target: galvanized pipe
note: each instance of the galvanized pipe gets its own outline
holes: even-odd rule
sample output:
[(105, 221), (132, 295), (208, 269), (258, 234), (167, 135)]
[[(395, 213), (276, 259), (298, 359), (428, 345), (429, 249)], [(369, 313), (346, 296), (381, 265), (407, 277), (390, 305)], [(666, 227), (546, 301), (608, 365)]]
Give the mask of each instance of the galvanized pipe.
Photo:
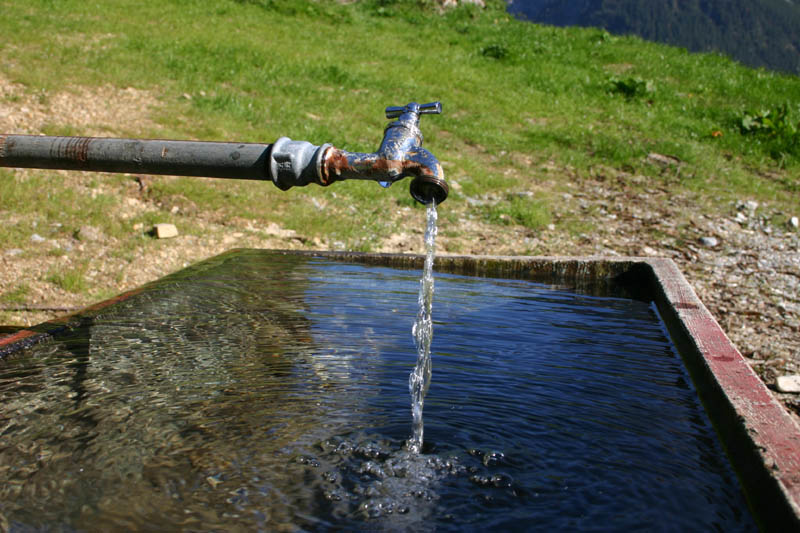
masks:
[(270, 180), (268, 160), (271, 144), (129, 139), (16, 135), (0, 135), (0, 167), (11, 167), (130, 173), (241, 179)]

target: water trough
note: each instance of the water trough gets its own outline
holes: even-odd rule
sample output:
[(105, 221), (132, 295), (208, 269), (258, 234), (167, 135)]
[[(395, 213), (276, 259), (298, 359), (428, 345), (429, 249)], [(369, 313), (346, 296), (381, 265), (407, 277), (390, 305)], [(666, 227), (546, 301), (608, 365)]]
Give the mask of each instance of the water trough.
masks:
[[(462, 434), (497, 432), (527, 419), (531, 428), (512, 432), (508, 442), (490, 448), (477, 437), (459, 452), (460, 429), (436, 432), (435, 414), (425, 413), (433, 441), (418, 462), (404, 455), (399, 444), (411, 425), (407, 408), (386, 400), (394, 386), (371, 376), (403, 373), (397, 393), (407, 402), (403, 384), (414, 358), (402, 301), (413, 300), (423, 257), (415, 255), (235, 250), (69, 316), (0, 338), (0, 465), (8, 482), (0, 495), (0, 527), (27, 528), (140, 527), (160, 523), (183, 529), (239, 527), (292, 530), (354, 527), (459, 530), (491, 527), (518, 528), (528, 524), (575, 529), (680, 529), (691, 507), (699, 505), (698, 516), (712, 515), (702, 528), (800, 530), (800, 430), (747, 364), (670, 260), (646, 258), (577, 258), (450, 256), (436, 258), (436, 274), (444, 279), (435, 310), (433, 398), (438, 387), (452, 395), (432, 405), (465, 426)], [(650, 311), (656, 319), (655, 336), (662, 330), (677, 350), (693, 385), (673, 367), (674, 377), (645, 379), (683, 396), (695, 389), (722, 445), (711, 443), (700, 412), (670, 397), (639, 406), (637, 396), (653, 394), (622, 375), (632, 366), (650, 364), (650, 360), (616, 359), (599, 374), (600, 383), (623, 383), (612, 397), (577, 370), (603, 362), (581, 363), (603, 342), (627, 354), (629, 340), (646, 337), (636, 330), (618, 338), (594, 328), (605, 320), (618, 324)], [(484, 375), (458, 355), (509, 335), (505, 320), (518, 319), (533, 344), (516, 354), (492, 354), (487, 360), (551, 350), (577, 355), (566, 372), (552, 358)], [(543, 385), (495, 427), (470, 406), (483, 393), (528, 380)], [(679, 430), (690, 425), (700, 433), (662, 445), (675, 452), (676, 467), (662, 466), (659, 457), (615, 455), (623, 447), (651, 446), (646, 426), (666, 426), (674, 420)], [(552, 449), (532, 444), (562, 430), (578, 438), (596, 425), (598, 430), (567, 473), (555, 470), (548, 456), (571, 448), (570, 439)], [(563, 301), (570, 293), (587, 309), (586, 318), (572, 320), (589, 336), (571, 337), (559, 348)], [(683, 502), (680, 495), (690, 463), (686, 449), (697, 454), (697, 464), (721, 464), (699, 478), (700, 492)], [(381, 344), (380, 331), (400, 327), (409, 352)], [(639, 482), (643, 509), (629, 514), (616, 507)], [(592, 447), (614, 425), (627, 437), (592, 452)], [(454, 497), (450, 513), (442, 507), (462, 478), (476, 493)], [(322, 285), (333, 298), (320, 314), (311, 302)], [(733, 478), (734, 488), (703, 488), (705, 477)], [(400, 358), (378, 365), (370, 356), (399, 350)], [(545, 512), (555, 501), (568, 502), (556, 517)], [(612, 421), (588, 418), (598, 404)], [(643, 420), (624, 418), (639, 409), (652, 409)], [(362, 434), (352, 411), (364, 416), (369, 430)], [(136, 395), (149, 379), (152, 396), (142, 399)], [(188, 399), (182, 415), (170, 402), (175, 398)], [(470, 290), (474, 280), (490, 280), (491, 287)], [(460, 296), (446, 304), (448, 282)], [(656, 357), (672, 367), (669, 347)], [(514, 439), (527, 430), (533, 436), (516, 446)], [(262, 289), (264, 272), (278, 282)], [(400, 423), (377, 406), (400, 412)], [(304, 350), (316, 355), (284, 362)], [(184, 361), (186, 376), (168, 362)], [(474, 376), (462, 388), (454, 376)], [(657, 341), (647, 337), (646, 350), (656, 350)], [(351, 347), (360, 337), (368, 351)], [(370, 293), (377, 307), (360, 302)], [(255, 271), (249, 285), (235, 285)], [(554, 429), (574, 417), (568, 430)], [(208, 440), (220, 441), (219, 449), (208, 448)], [(488, 518), (464, 519), (471, 511)], [(573, 410), (548, 412), (570, 403)], [(258, 442), (280, 442), (274, 450)], [(236, 359), (237, 370), (223, 366)]]

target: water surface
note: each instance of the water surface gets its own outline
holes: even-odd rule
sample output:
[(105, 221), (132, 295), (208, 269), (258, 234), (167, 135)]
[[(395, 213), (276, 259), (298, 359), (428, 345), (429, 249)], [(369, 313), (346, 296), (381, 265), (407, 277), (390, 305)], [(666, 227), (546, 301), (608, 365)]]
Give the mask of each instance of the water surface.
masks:
[(688, 378), (651, 304), (615, 296), (591, 296), (527, 281), (487, 279), (438, 274), (432, 352), (435, 373), (425, 403), (425, 443), (419, 455), (403, 449), (411, 431), (407, 378), (416, 358), (410, 330), (416, 314), (419, 272), (345, 264), (322, 259), (243, 251), (222, 256), (165, 279), (132, 298), (97, 313), (85, 315), (73, 330), (0, 363), (0, 514), (12, 530), (311, 530), (346, 529), (470, 531), (487, 530), (699, 530), (742, 531), (755, 529), (739, 487)]

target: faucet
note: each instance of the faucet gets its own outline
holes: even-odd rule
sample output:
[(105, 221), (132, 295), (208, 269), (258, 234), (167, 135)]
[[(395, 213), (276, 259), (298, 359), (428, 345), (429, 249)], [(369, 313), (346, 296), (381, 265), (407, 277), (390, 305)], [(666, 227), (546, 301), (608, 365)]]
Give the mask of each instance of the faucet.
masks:
[(439, 161), (422, 146), (423, 137), (418, 125), (422, 114), (441, 114), (441, 103), (435, 102), (421, 105), (413, 102), (401, 107), (386, 107), (386, 118), (397, 120), (387, 125), (381, 145), (375, 153), (357, 153), (338, 149), (328, 143), (318, 146), (306, 141), (295, 141), (283, 136), (272, 144), (72, 137), (0, 134), (0, 167), (36, 168), (245, 179), (270, 180), (282, 190), (314, 183), (325, 186), (337, 181), (351, 179), (374, 180), (386, 186), (406, 177), (411, 177), (410, 192), (414, 199), (424, 204), (441, 204), (448, 196), (449, 188)]
[(386, 107), (386, 117), (399, 119), (386, 126), (383, 140), (377, 152), (371, 153), (346, 152), (327, 144), (318, 147), (303, 141), (292, 141), (284, 136), (273, 145), (271, 160), (273, 180), (278, 187), (285, 190), (293, 186), (314, 182), (326, 186), (336, 181), (350, 179), (361, 179), (377, 181), (386, 187), (405, 177), (413, 177), (410, 187), (411, 196), (419, 202), (440, 204), (447, 198), (449, 191), (441, 165), (431, 153), (422, 147), (423, 136), (418, 126), (421, 114), (438, 114), (442, 112), (441, 102), (435, 102), (421, 105), (413, 102), (401, 107)]

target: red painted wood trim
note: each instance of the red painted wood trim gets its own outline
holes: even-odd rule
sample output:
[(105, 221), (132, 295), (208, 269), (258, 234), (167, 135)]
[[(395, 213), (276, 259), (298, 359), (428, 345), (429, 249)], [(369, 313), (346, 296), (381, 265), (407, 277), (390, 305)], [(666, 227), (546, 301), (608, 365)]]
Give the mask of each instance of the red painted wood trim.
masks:
[(27, 338), (37, 334), (37, 332), (29, 330), (23, 329), (16, 332), (6, 336), (0, 338), (0, 349), (4, 347), (23, 340)]
[[(688, 337), (703, 360), (707, 371), (715, 380), (723, 397), (716, 400), (728, 404), (735, 414), (735, 418), (751, 441), (751, 449), (759, 456), (761, 465), (749, 465), (750, 469), (762, 466), (776, 482), (779, 488), (794, 513), (796, 521), (800, 521), (800, 427), (766, 387), (742, 355), (735, 347), (708, 310), (699, 299), (673, 261), (666, 259), (648, 259), (647, 263), (652, 267), (660, 287)], [(726, 433), (729, 428), (718, 428), (722, 434)], [(724, 443), (729, 447), (735, 443)], [(743, 465), (734, 465), (738, 469)]]
[(69, 326), (72, 318), (78, 315), (96, 311), (125, 300), (145, 290), (149, 285), (145, 285), (89, 306), (79, 311), (50, 320), (34, 327), (38, 330), (24, 329), (5, 337), (0, 338), (0, 360), (5, 356), (16, 351), (29, 347), (45, 340)]

